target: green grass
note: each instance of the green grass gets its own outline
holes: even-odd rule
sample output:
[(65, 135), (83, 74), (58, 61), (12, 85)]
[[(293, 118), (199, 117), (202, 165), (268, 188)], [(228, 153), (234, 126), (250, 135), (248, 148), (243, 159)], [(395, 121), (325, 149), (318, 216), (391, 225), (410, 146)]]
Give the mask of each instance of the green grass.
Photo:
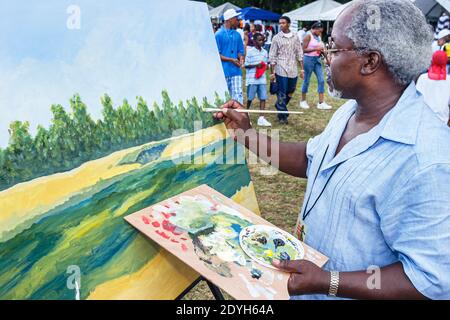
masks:
[[(292, 177), (282, 173), (272, 176), (265, 176), (260, 173), (261, 165), (249, 165), (251, 175), (254, 183), (259, 205), (262, 213), (262, 217), (280, 228), (289, 232), (293, 232), (301, 206), (302, 205), (306, 188), (306, 180)], [(318, 102), (317, 85), (317, 80), (314, 74), (312, 77), (307, 100), (312, 109), (308, 110), (300, 110), (299, 105), (301, 98), (301, 90), (302, 80), (299, 81), (296, 91), (288, 107), (289, 111), (305, 111), (304, 115), (291, 115), (289, 119), (289, 125), (279, 125), (275, 114), (266, 117), (272, 124), (274, 129), (280, 129), (280, 140), (290, 142), (305, 141), (321, 133), (325, 128), (334, 113), (345, 101), (341, 100), (333, 99), (326, 94), (325, 101), (329, 104), (333, 106), (333, 110), (328, 111), (318, 110), (316, 106)], [(188, 300), (207, 300), (214, 299), (206, 283), (201, 282), (184, 298)], [(275, 96), (270, 95), (266, 109), (271, 110), (275, 110)], [(259, 102), (255, 100), (252, 105), (251, 109), (259, 109)], [(252, 122), (255, 126), (259, 115), (251, 115)], [(225, 294), (226, 298), (231, 298)]]

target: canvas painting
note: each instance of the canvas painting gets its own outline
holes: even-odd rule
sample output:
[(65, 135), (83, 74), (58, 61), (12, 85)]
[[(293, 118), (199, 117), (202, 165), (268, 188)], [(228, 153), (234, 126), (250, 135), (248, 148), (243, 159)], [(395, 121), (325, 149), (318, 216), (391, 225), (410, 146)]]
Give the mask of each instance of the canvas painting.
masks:
[(188, 1), (131, 0), (126, 2), (115, 0), (19, 0), (0, 2), (0, 185), (0, 299), (174, 299), (198, 277), (198, 273), (130, 226), (123, 217), (205, 183), (256, 213), (259, 209), (243, 153), (229, 137), (223, 125), (214, 122), (211, 115), (202, 111), (206, 107), (217, 107), (226, 100), (226, 84), (208, 15), (207, 4)]
[[(243, 300), (286, 300), (290, 298), (287, 290), (288, 274), (257, 262), (244, 252), (240, 239), (240, 234), (248, 235), (246, 229), (256, 225), (268, 228), (273, 226), (259, 216), (216, 191), (207, 186), (203, 185), (130, 215), (125, 218), (132, 225), (190, 266), (236, 299)], [(328, 260), (325, 256), (305, 244), (298, 242), (301, 246), (302, 257), (322, 267)], [(277, 247), (285, 247), (287, 243), (281, 243), (279, 235), (277, 239)], [(288, 252), (292, 255), (289, 247)]]

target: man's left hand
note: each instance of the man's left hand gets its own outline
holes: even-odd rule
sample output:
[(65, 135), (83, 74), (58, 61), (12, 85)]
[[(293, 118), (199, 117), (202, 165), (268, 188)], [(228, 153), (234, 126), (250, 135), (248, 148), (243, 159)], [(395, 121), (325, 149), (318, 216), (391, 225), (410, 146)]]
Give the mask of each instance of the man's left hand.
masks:
[(305, 73), (303, 69), (300, 71), (300, 78), (304, 80), (305, 76)]
[(283, 261), (273, 260), (273, 266), (285, 272), (291, 273), (288, 283), (288, 291), (291, 296), (310, 294), (327, 294), (329, 289), (330, 279), (330, 273), (325, 271), (313, 263), (306, 260)]

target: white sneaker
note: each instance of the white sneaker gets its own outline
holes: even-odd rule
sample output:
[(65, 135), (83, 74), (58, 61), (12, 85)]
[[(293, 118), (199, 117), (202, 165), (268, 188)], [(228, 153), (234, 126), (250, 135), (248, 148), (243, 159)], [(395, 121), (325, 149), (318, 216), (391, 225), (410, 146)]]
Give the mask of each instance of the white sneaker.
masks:
[(333, 107), (329, 105), (325, 102), (321, 103), (320, 102), (317, 106), (317, 109), (322, 110), (331, 110), (332, 108)]
[(305, 109), (310, 109), (310, 107), (307, 102), (308, 101), (301, 101), (300, 104), (300, 108)]
[(270, 122), (265, 119), (265, 117), (261, 116), (260, 118), (259, 116), (258, 122), (258, 126), (269, 127), (273, 126), (272, 125)]

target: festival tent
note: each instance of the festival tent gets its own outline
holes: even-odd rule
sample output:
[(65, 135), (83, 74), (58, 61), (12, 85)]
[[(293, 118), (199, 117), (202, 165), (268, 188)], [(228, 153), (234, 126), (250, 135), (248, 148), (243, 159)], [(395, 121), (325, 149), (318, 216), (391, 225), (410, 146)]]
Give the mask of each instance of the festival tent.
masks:
[(272, 21), (278, 21), (281, 16), (282, 15), (273, 12), (261, 9), (254, 7), (248, 7), (239, 11), (240, 15), (240, 18), (244, 20), (253, 20)]
[(342, 12), (356, 0), (353, 0), (353, 1), (346, 3), (342, 5), (331, 10), (325, 12), (320, 15), (320, 19), (317, 20), (330, 21), (335, 21), (341, 12)]
[(338, 2), (331, 0), (318, 0), (307, 5), (301, 7), (293, 11), (289, 12), (285, 14), (293, 20), (298, 21), (316, 21), (321, 19), (321, 14), (333, 9), (341, 6), (342, 4)]
[(415, 5), (421, 9), (421, 10), (429, 20), (437, 20), (441, 15), (443, 11), (447, 11), (448, 14), (450, 11), (450, 0), (412, 0), (415, 4)]
[(241, 8), (229, 2), (227, 2), (217, 7), (210, 10), (209, 13), (210, 17), (213, 18), (220, 18), (223, 16), (224, 12), (230, 9), (234, 9), (237, 11), (241, 9)]
[[(440, 17), (441, 13), (445, 10), (445, 11), (450, 12), (450, 0), (410, 0), (418, 7), (419, 7), (424, 14), (428, 19), (435, 20)], [(352, 4), (355, 0), (344, 4), (338, 7), (333, 9), (326, 12), (321, 15), (319, 20), (330, 21), (335, 21), (338, 15), (347, 7)]]

